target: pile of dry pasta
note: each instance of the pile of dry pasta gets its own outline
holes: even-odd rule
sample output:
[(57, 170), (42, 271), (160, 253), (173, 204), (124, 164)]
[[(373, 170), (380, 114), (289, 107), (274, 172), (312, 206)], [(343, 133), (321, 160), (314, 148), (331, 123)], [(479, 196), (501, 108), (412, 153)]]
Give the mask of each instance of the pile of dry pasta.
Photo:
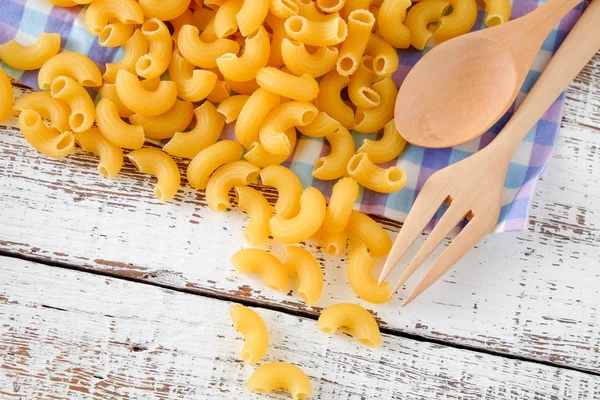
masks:
[[(125, 47), (124, 59), (106, 64), (104, 74), (86, 55), (60, 51), (60, 35), (44, 32), (32, 47), (12, 41), (0, 46), (0, 59), (13, 68), (39, 71), (38, 84), (43, 91), (29, 94), (14, 102), (9, 78), (0, 70), (0, 122), (15, 114), (24, 137), (38, 152), (58, 159), (72, 154), (75, 144), (100, 157), (98, 171), (108, 179), (117, 176), (124, 162), (123, 149), (131, 150), (125, 155), (140, 171), (157, 177), (154, 193), (164, 202), (173, 198), (181, 185), (180, 171), (172, 156), (189, 159), (187, 182), (196, 189), (205, 190), (208, 206), (217, 213), (231, 207), (229, 192), (234, 188), (238, 206), (250, 216), (243, 236), (252, 247), (265, 242), (269, 237), (288, 245), (314, 238), (321, 240), (327, 252), (337, 255), (345, 251), (348, 238), (354, 236), (359, 244), (352, 250), (347, 269), (349, 284), (359, 297), (375, 305), (389, 301), (391, 294), (387, 282), (379, 285), (372, 275), (373, 257), (384, 257), (393, 245), (389, 236), (371, 217), (352, 209), (359, 195), (359, 185), (385, 194), (401, 190), (407, 179), (399, 167), (382, 168), (377, 165), (397, 158), (406, 144), (395, 128), (393, 112), (397, 89), (391, 77), (399, 63), (395, 48), (424, 48), (430, 40), (442, 41), (467, 32), (474, 26), (477, 13), (476, 0), (424, 0), (412, 5), (410, 0), (137, 0), (47, 0), (62, 8), (86, 4), (85, 25), (104, 47)], [(250, 248), (239, 251), (231, 259), (239, 273), (257, 273), (268, 287), (287, 293), (290, 279), (297, 278), (296, 290), (309, 307), (315, 305), (321, 294), (324, 280), (319, 261), (300, 247), (288, 246), (283, 262), (265, 250)], [(281, 165), (295, 149), (298, 132), (305, 136), (325, 138), (331, 146), (331, 152), (317, 161), (312, 176), (322, 180), (337, 180), (328, 205), (318, 188), (304, 189), (294, 173)], [(318, 321), (319, 328), (332, 335), (342, 325), (366, 345), (377, 346), (382, 342), (376, 321), (366, 309), (354, 304), (337, 304), (323, 311)], [(288, 363), (271, 363), (258, 368), (248, 381), (249, 390), (268, 392), (282, 385), (297, 399), (311, 395), (310, 380), (300, 369)], [(259, 315), (244, 306), (231, 306), (232, 324), (245, 335), (242, 359), (251, 363), (260, 361), (268, 349), (268, 330)], [(488, 26), (510, 19), (510, 0), (486, 0)], [(350, 130), (365, 133), (384, 131), (379, 141), (368, 140), (356, 151)], [(261, 193), (249, 186), (259, 180), (262, 184), (278, 190), (278, 198), (273, 208)], [(235, 140), (219, 140), (225, 125), (235, 122)], [(100, 98), (96, 105), (85, 87), (99, 88)], [(168, 139), (162, 150), (152, 145)]]

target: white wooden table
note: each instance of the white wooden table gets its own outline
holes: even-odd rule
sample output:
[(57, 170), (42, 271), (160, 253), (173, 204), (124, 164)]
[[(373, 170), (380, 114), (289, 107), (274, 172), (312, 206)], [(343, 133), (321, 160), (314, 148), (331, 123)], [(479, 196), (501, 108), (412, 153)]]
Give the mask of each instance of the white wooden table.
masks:
[[(233, 302), (254, 306), (269, 326), (272, 344), (266, 361), (288, 361), (300, 366), (311, 378), (316, 399), (412, 399), (435, 398), (478, 399), (600, 399), (600, 98), (600, 53), (569, 89), (566, 111), (555, 154), (537, 187), (527, 232), (493, 235), (484, 241), (432, 288), (405, 309), (399, 308), (404, 291), (393, 302), (379, 307), (359, 302), (345, 282), (345, 259), (327, 256), (319, 248), (311, 247), (325, 266), (326, 288), (317, 308), (309, 309), (292, 294), (281, 295), (265, 289), (257, 279), (237, 275), (227, 259), (235, 250), (246, 247), (240, 233), (246, 217), (238, 211), (214, 215), (207, 207), (202, 194), (185, 187), (171, 204), (161, 204), (151, 192), (152, 179), (136, 172), (129, 163), (116, 181), (105, 180), (95, 171), (96, 158), (80, 152), (62, 161), (40, 156), (27, 145), (13, 122), (0, 131), (0, 399), (217, 399), (262, 398), (244, 391), (245, 382), (254, 369), (238, 358), (243, 339), (231, 326), (226, 307)], [(385, 335), (381, 349), (366, 349), (343, 335), (329, 337), (315, 328), (319, 310), (341, 300), (361, 303), (376, 314)], [(394, 236), (400, 225), (382, 221)]]

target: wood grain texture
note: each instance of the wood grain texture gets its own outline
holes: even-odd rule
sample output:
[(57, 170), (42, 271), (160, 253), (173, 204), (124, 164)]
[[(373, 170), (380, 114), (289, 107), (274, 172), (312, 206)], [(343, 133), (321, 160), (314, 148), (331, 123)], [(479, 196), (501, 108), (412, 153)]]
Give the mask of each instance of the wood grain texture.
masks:
[[(567, 111), (555, 154), (536, 190), (528, 232), (494, 235), (485, 240), (456, 267), (411, 306), (399, 309), (404, 291), (392, 303), (382, 306), (368, 306), (386, 328), (447, 342), (595, 371), (600, 370), (600, 319), (597, 300), (600, 295), (600, 193), (598, 182), (600, 163), (597, 150), (600, 127), (600, 55), (596, 57), (568, 91)], [(246, 219), (239, 211), (214, 214), (205, 206), (203, 194), (184, 187), (172, 203), (162, 204), (152, 196), (152, 177), (139, 174), (129, 163), (116, 181), (105, 180), (96, 173), (96, 158), (79, 152), (65, 160), (53, 160), (40, 156), (27, 145), (15, 128), (11, 127), (0, 135), (0, 251), (23, 254), (41, 260), (62, 262), (79, 267), (190, 290), (199, 293), (211, 293), (232, 298), (240, 298), (312, 314), (337, 301), (358, 301), (345, 281), (345, 259), (327, 256), (313, 244), (307, 244), (323, 263), (327, 281), (324, 294), (316, 309), (307, 309), (294, 294), (280, 295), (266, 288), (255, 278), (237, 275), (227, 259), (233, 252), (246, 246), (240, 233)], [(398, 230), (399, 223), (382, 221), (392, 234)], [(408, 284), (412, 286), (421, 275), (417, 274)]]
[[(141, 284), (27, 262), (0, 256), (0, 396), (4, 399), (100, 399), (104, 400), (143, 399), (230, 399), (290, 398), (283, 396), (258, 396), (245, 391), (245, 382), (256, 367), (244, 363), (238, 356), (244, 339), (232, 326), (227, 311), (228, 303)], [(317, 330), (316, 321), (258, 308), (257, 312), (263, 317), (269, 329), (270, 345), (265, 362), (284, 360), (298, 365), (310, 376), (315, 399), (424, 399), (428, 398), (467, 399), (549, 399), (568, 398), (591, 399), (600, 397), (600, 377), (573, 371), (386, 335), (380, 349), (366, 348), (345, 335), (329, 336)]]

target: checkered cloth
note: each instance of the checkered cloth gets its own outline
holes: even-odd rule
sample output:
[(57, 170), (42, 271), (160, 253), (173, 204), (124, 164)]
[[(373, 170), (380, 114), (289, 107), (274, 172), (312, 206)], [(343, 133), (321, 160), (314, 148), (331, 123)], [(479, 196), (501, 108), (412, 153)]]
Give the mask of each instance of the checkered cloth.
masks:
[[(424, 182), (434, 172), (470, 155), (489, 144), (509, 119), (517, 106), (529, 91), (545, 66), (580, 16), (583, 6), (581, 5), (566, 16), (545, 42), (528, 76), (515, 104), (503, 118), (481, 137), (463, 145), (445, 149), (426, 149), (410, 145), (398, 159), (382, 166), (398, 165), (408, 173), (408, 179), (405, 189), (387, 196), (363, 188), (359, 200), (355, 207), (366, 213), (381, 215), (396, 220), (404, 220)], [(57, 32), (61, 34), (63, 49), (86, 54), (103, 69), (104, 63), (121, 59), (122, 48), (112, 49), (99, 46), (97, 39), (88, 33), (84, 26), (82, 9), (78, 7), (67, 9), (53, 7), (43, 0), (0, 0), (0, 44), (13, 39), (25, 44), (33, 43), (41, 32)], [(515, 231), (527, 229), (528, 211), (536, 181), (550, 158), (560, 124), (564, 102), (563, 94), (527, 136), (523, 144), (518, 148), (508, 171), (505, 187), (502, 211), (495, 231)], [(310, 138), (302, 136), (293, 155), (285, 164), (297, 174), (305, 187), (315, 186), (329, 197), (334, 182), (317, 180), (310, 174), (318, 158), (329, 153), (329, 145), (322, 139)], [(412, 50), (399, 50), (400, 65), (393, 77), (399, 87), (409, 71), (428, 49), (423, 52)], [(513, 0), (512, 18), (523, 16), (540, 5), (545, 0)], [(0, 63), (3, 69), (26, 85), (37, 88), (36, 71), (21, 72)], [(354, 133), (355, 145), (359, 148), (364, 138), (377, 139), (377, 134), (367, 135)], [(481, 9), (475, 29), (483, 28), (484, 13)], [(229, 125), (222, 136), (231, 137), (233, 128)]]

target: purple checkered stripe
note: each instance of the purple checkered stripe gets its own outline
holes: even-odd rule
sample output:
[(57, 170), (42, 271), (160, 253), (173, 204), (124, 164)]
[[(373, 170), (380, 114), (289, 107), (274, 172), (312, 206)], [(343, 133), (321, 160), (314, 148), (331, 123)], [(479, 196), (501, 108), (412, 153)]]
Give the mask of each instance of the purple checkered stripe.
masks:
[[(380, 215), (399, 221), (404, 220), (425, 181), (437, 170), (465, 158), (489, 144), (510, 118), (515, 109), (534, 84), (547, 62), (560, 45), (581, 14), (582, 4), (566, 16), (545, 42), (529, 74), (516, 102), (506, 115), (481, 137), (463, 145), (445, 149), (426, 149), (410, 145), (397, 160), (386, 163), (383, 167), (396, 165), (407, 171), (408, 179), (405, 189), (389, 195), (377, 193), (363, 188), (355, 208), (367, 213)], [(42, 32), (57, 32), (61, 34), (63, 49), (70, 51), (75, 51), (86, 54), (103, 69), (104, 63), (118, 60), (122, 55), (122, 48), (113, 49), (100, 47), (97, 40), (85, 30), (81, 8), (63, 9), (51, 6), (43, 0), (0, 0), (2, 12), (0, 16), (0, 44), (15, 38), (21, 41), (33, 40)], [(531, 131), (516, 153), (510, 165), (505, 184), (503, 206), (496, 231), (518, 231), (527, 228), (528, 212), (535, 184), (551, 156), (560, 124), (564, 103), (564, 95), (559, 98)], [(329, 144), (322, 139), (301, 136), (293, 154), (284, 164), (296, 173), (305, 187), (315, 186), (329, 198), (334, 181), (321, 181), (313, 178), (311, 172), (318, 158), (328, 154), (330, 150)], [(429, 49), (422, 52), (411, 50), (399, 50), (400, 65), (393, 77), (399, 87), (410, 70)], [(513, 0), (512, 18), (517, 18), (537, 8), (544, 0)], [(0, 64), (9, 74), (29, 86), (37, 88), (37, 71), (25, 72), (14, 70), (4, 64)], [(378, 134), (361, 134), (353, 132), (356, 148), (360, 147), (363, 138), (378, 139)], [(223, 133), (223, 138), (232, 138), (233, 126), (228, 126)], [(482, 28), (484, 13), (481, 9), (475, 29)], [(442, 214), (442, 208), (436, 218)]]

